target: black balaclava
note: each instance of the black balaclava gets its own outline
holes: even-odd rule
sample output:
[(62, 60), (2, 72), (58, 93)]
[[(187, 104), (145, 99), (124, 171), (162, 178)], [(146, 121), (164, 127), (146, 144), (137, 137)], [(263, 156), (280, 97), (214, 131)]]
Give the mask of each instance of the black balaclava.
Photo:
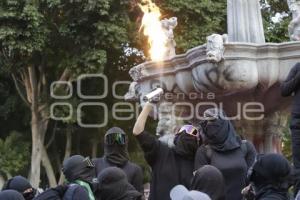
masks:
[(66, 178), (69, 182), (75, 182), (73, 181), (79, 180), (87, 182), (91, 184), (94, 184), (94, 180), (96, 177), (96, 172), (95, 168), (89, 159), (82, 157), (84, 156), (78, 155), (74, 155), (64, 161), (63, 164), (63, 172)]
[(206, 165), (196, 170), (198, 171), (194, 172), (194, 176), (192, 180), (191, 188), (189, 189), (193, 190), (196, 190), (207, 194), (213, 200), (225, 200), (225, 184), (222, 173), (215, 167), (210, 165)]
[(25, 200), (24, 198), (18, 191), (14, 190), (5, 190), (1, 192), (0, 193), (0, 200)]
[[(121, 167), (125, 165), (128, 162), (129, 158), (128, 150), (127, 148), (128, 144), (127, 137), (126, 138), (126, 142), (124, 145), (120, 144), (107, 144), (104, 138), (104, 159), (105, 158), (108, 162), (109, 162), (119, 167)], [(116, 127), (113, 127), (107, 131), (104, 137), (105, 139), (107, 135), (118, 133), (123, 134), (126, 136), (125, 132), (120, 128)]]
[(197, 138), (188, 134), (183, 131), (183, 132), (176, 134), (174, 140), (174, 148), (176, 153), (186, 158), (190, 159), (194, 159), (196, 152), (199, 146)]
[(96, 196), (98, 199), (105, 200), (137, 200), (141, 199), (142, 195), (142, 194), (135, 190), (135, 188), (128, 182), (126, 174), (120, 168), (116, 167), (109, 167), (105, 169), (98, 175), (98, 182), (99, 182), (97, 191), (96, 192)]
[[(32, 187), (28, 180), (22, 176), (15, 176), (7, 181), (3, 187), (2, 190), (10, 190), (8, 189), (19, 191), (17, 192), (21, 193), (26, 200), (30, 200), (34, 198), (35, 196), (36, 190), (32, 188)], [(30, 191), (25, 193), (26, 190), (30, 190)]]
[(226, 114), (222, 110), (215, 108), (210, 108), (212, 109), (207, 109), (205, 112), (211, 113), (217, 117), (218, 118), (210, 121), (204, 121), (207, 123), (204, 125), (202, 124), (203, 133), (204, 133), (207, 142), (211, 147), (213, 149), (217, 151), (226, 151), (235, 149), (240, 147), (241, 143), (241, 139), (240, 138), (236, 133), (234, 128), (231, 122), (227, 119)]
[(287, 159), (281, 155), (277, 154), (267, 154), (260, 156), (254, 164), (252, 168), (252, 172), (249, 179), (253, 184), (255, 190), (256, 196), (264, 195), (267, 193), (278, 193), (282, 195), (282, 196), (286, 196), (288, 191), (291, 172), (291, 168), (289, 163)]

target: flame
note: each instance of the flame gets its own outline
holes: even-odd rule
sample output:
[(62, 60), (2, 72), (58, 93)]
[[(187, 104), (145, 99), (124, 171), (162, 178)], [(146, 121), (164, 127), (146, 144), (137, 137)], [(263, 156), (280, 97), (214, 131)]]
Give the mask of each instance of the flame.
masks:
[(160, 61), (164, 59), (167, 51), (166, 45), (168, 39), (162, 27), (160, 20), (161, 15), (159, 7), (154, 3), (150, 0), (144, 0), (141, 2), (145, 5), (139, 4), (139, 6), (144, 14), (144, 15), (142, 19), (142, 26), (141, 24), (140, 30), (144, 29), (143, 30), (144, 35), (148, 37), (148, 42), (150, 45), (150, 49), (149, 51), (151, 59), (155, 61)]

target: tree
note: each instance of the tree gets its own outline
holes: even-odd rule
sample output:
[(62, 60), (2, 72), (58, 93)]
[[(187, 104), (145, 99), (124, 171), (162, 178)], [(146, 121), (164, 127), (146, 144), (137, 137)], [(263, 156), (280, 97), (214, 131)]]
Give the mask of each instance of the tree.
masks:
[(22, 136), (21, 134), (15, 131), (11, 132), (10, 132), (9, 136), (4, 139), (0, 139), (0, 155), (1, 153), (0, 162), (1, 169), (0, 172), (1, 172), (5, 174), (7, 178), (11, 178), (13, 174), (14, 175), (15, 175), (23, 169), (29, 162), (28, 163), (29, 153), (29, 143), (23, 141)]
[[(17, 90), (20, 96), (31, 112), (31, 126), (32, 142), (31, 165), (31, 182), (34, 187), (39, 186), (40, 174), (40, 166), (44, 145), (45, 136), (49, 121), (49, 108), (51, 101), (49, 88), (52, 81), (69, 81), (81, 73), (96, 72), (100, 72), (106, 62), (106, 51), (109, 49), (116, 49), (120, 48), (121, 44), (126, 42), (127, 34), (125, 26), (127, 19), (126, 13), (123, 8), (127, 5), (115, 0), (96, 0), (92, 1), (84, 0), (79, 1), (57, 0), (34, 0), (30, 1), (24, 0), (5, 0), (0, 2), (0, 47), (1, 51), (0, 56), (0, 61), (6, 73), (11, 73)], [(58, 85), (55, 90), (59, 89)]]

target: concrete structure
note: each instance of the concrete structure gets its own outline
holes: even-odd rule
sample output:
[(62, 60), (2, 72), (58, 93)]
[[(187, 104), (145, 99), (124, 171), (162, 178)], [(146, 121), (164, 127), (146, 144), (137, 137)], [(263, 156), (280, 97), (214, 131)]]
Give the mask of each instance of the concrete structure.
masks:
[[(156, 87), (160, 86), (166, 91), (163, 102), (153, 114), (159, 116), (157, 134), (173, 134), (182, 122), (182, 118), (196, 123), (205, 108), (217, 105), (223, 108), (229, 116), (233, 117), (236, 127), (243, 136), (253, 141), (259, 151), (264, 152), (281, 152), (281, 137), (283, 129), (287, 126), (288, 108), (291, 99), (280, 97), (280, 84), (286, 77), (291, 67), (300, 60), (300, 42), (290, 42), (278, 44), (265, 43), (263, 34), (259, 31), (253, 35), (250, 30), (261, 30), (262, 26), (258, 0), (243, 0), (233, 1), (228, 0), (228, 15), (235, 19), (228, 21), (228, 29), (232, 30), (228, 36), (228, 41), (226, 35), (209, 35), (207, 44), (191, 49), (184, 54), (176, 56), (172, 59), (161, 62), (149, 62), (143, 63), (131, 69), (130, 72), (133, 82), (126, 97), (127, 100), (139, 100), (143, 104), (142, 97)], [(251, 6), (252, 12), (257, 13), (257, 17), (252, 18), (252, 22), (258, 26), (250, 28), (245, 26), (243, 31), (249, 36), (241, 36), (239, 31), (234, 31), (236, 19), (243, 11), (236, 8), (235, 2), (241, 7)]]

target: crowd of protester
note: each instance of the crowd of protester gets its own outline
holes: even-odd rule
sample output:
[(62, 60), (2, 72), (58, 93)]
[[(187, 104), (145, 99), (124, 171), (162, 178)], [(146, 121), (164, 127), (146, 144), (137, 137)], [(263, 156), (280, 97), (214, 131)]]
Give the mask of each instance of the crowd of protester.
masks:
[[(300, 64), (296, 64), (292, 69), (286, 80), (282, 83), (282, 96), (288, 96), (294, 94), (291, 128), (292, 136), (292, 148), (294, 167), (291, 166), (286, 158), (279, 154), (258, 154), (250, 141), (244, 140), (237, 134), (232, 123), (228, 120), (224, 111), (216, 108), (207, 109), (203, 114), (203, 120), (195, 126), (189, 124), (183, 125), (175, 135), (173, 145), (169, 145), (161, 141), (156, 137), (145, 130), (146, 121), (152, 109), (151, 103), (147, 101), (138, 117), (133, 129), (133, 133), (143, 150), (145, 159), (151, 168), (150, 196), (146, 198), (144, 194), (142, 169), (136, 164), (129, 160), (128, 149), (128, 137), (122, 129), (115, 127), (108, 130), (104, 137), (104, 157), (91, 159), (78, 155), (74, 155), (64, 160), (62, 169), (67, 183), (41, 192), (31, 186), (28, 180), (21, 176), (13, 177), (6, 182), (0, 194), (0, 200), (136, 200), (270, 200), (288, 200), (293, 199), (300, 200), (300, 195), (298, 191), (300, 187), (300, 87)], [(294, 195), (290, 195), (290, 188), (294, 187)]]

